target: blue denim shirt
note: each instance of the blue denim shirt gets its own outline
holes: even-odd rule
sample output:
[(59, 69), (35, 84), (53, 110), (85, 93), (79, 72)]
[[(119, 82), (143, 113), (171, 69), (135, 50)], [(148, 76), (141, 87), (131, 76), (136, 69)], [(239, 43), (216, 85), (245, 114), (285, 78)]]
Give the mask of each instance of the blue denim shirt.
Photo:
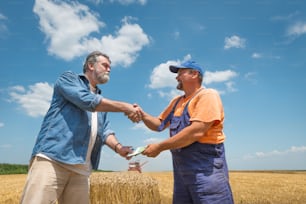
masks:
[[(95, 94), (90, 91), (89, 82), (83, 74), (78, 75), (69, 71), (62, 74), (55, 83), (53, 95), (50, 107), (45, 116), (32, 153), (32, 157), (39, 153), (42, 153), (55, 160), (67, 164), (85, 164), (91, 129), (91, 113), (104, 97), (100, 96), (102, 90), (98, 89), (98, 94)], [(91, 160), (93, 169), (97, 169), (99, 164), (101, 149), (108, 135), (114, 134), (110, 127), (110, 123), (105, 112), (98, 112), (98, 127), (97, 136), (91, 156)]]

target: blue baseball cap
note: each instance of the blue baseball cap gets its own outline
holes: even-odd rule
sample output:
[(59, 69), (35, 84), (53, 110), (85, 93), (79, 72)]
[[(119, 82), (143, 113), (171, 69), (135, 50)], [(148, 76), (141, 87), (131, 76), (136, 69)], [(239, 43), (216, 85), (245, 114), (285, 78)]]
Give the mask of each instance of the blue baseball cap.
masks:
[(178, 72), (178, 69), (187, 68), (196, 70), (201, 74), (199, 75), (203, 76), (203, 68), (198, 64), (194, 61), (189, 60), (184, 62), (179, 65), (170, 65), (169, 68), (171, 72), (176, 73)]

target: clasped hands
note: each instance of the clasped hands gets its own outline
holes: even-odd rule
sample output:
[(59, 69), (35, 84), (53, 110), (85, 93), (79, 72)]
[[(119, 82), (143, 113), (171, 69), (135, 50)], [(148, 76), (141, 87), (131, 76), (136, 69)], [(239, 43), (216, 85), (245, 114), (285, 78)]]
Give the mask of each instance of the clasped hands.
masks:
[(130, 105), (132, 106), (128, 112), (125, 112), (125, 114), (131, 121), (135, 123), (135, 122), (137, 123), (141, 121), (142, 119), (143, 112), (139, 105), (137, 104), (132, 104), (134, 105)]

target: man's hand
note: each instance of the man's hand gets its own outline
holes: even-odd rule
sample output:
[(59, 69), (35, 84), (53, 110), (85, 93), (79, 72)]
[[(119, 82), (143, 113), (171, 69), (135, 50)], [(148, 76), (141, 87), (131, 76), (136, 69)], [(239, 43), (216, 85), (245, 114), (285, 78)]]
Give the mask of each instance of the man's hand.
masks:
[(160, 145), (155, 143), (156, 144), (149, 144), (146, 149), (142, 152), (142, 154), (147, 156), (150, 157), (155, 157), (159, 155), (161, 151)]
[(128, 160), (132, 157), (127, 157), (127, 155), (133, 152), (133, 150), (131, 146), (125, 146), (119, 145), (121, 146), (117, 145), (119, 146), (116, 148), (117, 153), (121, 156), (126, 158)]
[(142, 110), (138, 104), (133, 104), (133, 106), (130, 111), (125, 113), (125, 114), (132, 122), (136, 122), (137, 123), (141, 121), (142, 119)]

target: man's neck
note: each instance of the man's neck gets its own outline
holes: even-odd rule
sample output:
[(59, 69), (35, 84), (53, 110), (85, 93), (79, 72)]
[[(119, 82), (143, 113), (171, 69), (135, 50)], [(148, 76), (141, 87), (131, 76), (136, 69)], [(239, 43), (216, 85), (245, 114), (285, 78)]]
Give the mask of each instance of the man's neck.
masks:
[(94, 83), (94, 81), (88, 72), (87, 72), (84, 74), (85, 76), (89, 82), (89, 86), (91, 91), (96, 92), (96, 83)]
[(203, 87), (200, 86), (195, 86), (188, 89), (185, 89), (184, 92), (185, 92), (185, 96), (186, 98), (194, 94), (200, 89)]

